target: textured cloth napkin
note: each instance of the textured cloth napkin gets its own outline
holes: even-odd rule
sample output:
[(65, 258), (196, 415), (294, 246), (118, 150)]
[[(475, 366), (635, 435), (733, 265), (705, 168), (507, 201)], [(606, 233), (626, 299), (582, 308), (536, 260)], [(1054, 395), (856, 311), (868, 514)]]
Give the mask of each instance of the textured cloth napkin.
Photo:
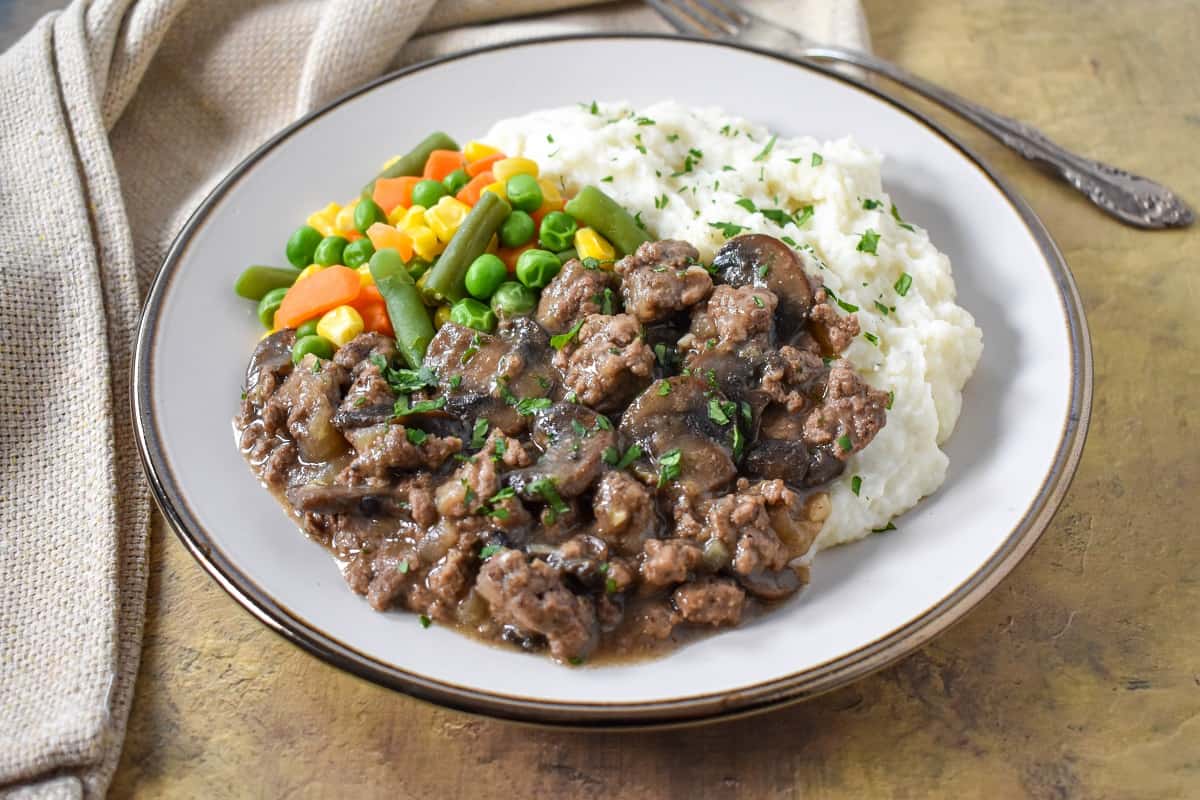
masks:
[[(240, 158), (293, 119), (393, 67), (481, 44), (523, 37), (586, 30), (668, 30), (656, 14), (639, 5), (601, 5), (583, 0), (150, 0), (76, 0), (63, 12), (44, 19), (0, 59), (0, 459), (0, 795), (19, 797), (103, 796), (117, 763), (138, 665), (146, 586), (150, 503), (134, 445), (128, 397), (131, 348), (141, 298), (173, 237), (205, 194)], [(765, 0), (750, 4), (766, 17), (842, 45), (868, 46), (859, 0)]]

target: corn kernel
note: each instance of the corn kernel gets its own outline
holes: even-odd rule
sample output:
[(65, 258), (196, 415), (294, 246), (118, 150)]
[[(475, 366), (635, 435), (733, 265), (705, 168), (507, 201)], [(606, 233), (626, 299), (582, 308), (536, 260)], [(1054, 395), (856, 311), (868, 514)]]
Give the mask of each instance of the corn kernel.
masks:
[(537, 182), (543, 193), (543, 203), (542, 207), (548, 211), (561, 210), (564, 206), (564, 201), (561, 194), (559, 186), (553, 181), (546, 179), (540, 179)]
[(325, 268), (324, 266), (316, 264), (311, 264), (303, 269), (296, 278), (296, 283)]
[(398, 218), (394, 225), (398, 230), (406, 231), (410, 228), (419, 226), (422, 227), (426, 226), (425, 217), (426, 207), (419, 205), (414, 205), (402, 214)]
[(364, 287), (374, 285), (374, 280), (369, 268), (369, 264), (361, 264), (356, 270), (359, 276), (360, 281), (360, 285)]
[(440, 241), (448, 243), (470, 211), (470, 206), (450, 196), (443, 196), (434, 207), (427, 209), (424, 216), (427, 225), (435, 234)]
[(396, 226), (399, 221), (407, 213), (408, 209), (401, 205), (399, 205), (387, 213), (387, 222), (391, 225)]
[(317, 333), (330, 341), (336, 346), (341, 347), (363, 332), (364, 328), (364, 323), (359, 312), (349, 305), (343, 305), (335, 308), (321, 317), (317, 324)]
[(576, 232), (574, 240), (575, 248), (580, 259), (593, 258), (602, 262), (615, 260), (615, 250), (610, 243), (593, 229), (589, 228), (581, 228)]
[(334, 226), (337, 234), (349, 239), (352, 234), (359, 234), (354, 224), (354, 212), (358, 203), (357, 199), (342, 207), (337, 213), (334, 220)]
[(388, 159), (380, 168), (380, 172), (385, 171), (401, 159), (403, 156), (398, 154)]
[(531, 159), (519, 157), (511, 157), (497, 161), (492, 165), (491, 170), (498, 181), (505, 181), (517, 174), (527, 174), (537, 179), (539, 173), (539, 168), (537, 163)]
[(476, 161), (499, 152), (500, 151), (496, 148), (478, 141), (472, 141), (467, 143), (463, 150), (464, 159), (468, 162)]
[(437, 308), (434, 317), (434, 324), (436, 328), (440, 328), (445, 324), (450, 321), (450, 306), (446, 305), (442, 305)]
[(309, 226), (314, 228), (323, 236), (330, 236), (335, 234), (334, 219), (341, 209), (341, 206), (336, 203), (329, 203), (326, 207), (310, 215), (306, 221)]
[(507, 197), (505, 183), (501, 181), (497, 181), (487, 185), (480, 192), (493, 192), (501, 198), (507, 201)]
[(411, 239), (414, 253), (422, 259), (431, 262), (444, 250), (445, 246), (428, 226), (421, 225), (415, 225), (404, 231)]

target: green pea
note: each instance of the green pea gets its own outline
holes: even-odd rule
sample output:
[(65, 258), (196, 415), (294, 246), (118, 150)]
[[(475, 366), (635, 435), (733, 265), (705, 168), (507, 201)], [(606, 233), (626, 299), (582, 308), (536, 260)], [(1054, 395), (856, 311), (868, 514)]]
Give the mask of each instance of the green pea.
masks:
[(344, 249), (342, 258), (344, 266), (351, 268), (356, 268), (368, 262), (376, 250), (370, 240), (364, 237), (348, 244)]
[(474, 299), (465, 298), (452, 305), (450, 312), (450, 318), (454, 323), (483, 332), (490, 332), (496, 327), (496, 316), (490, 307)]
[(557, 274), (562, 267), (555, 253), (537, 249), (531, 249), (522, 253), (518, 258), (516, 266), (516, 276), (521, 283), (533, 289), (540, 289), (547, 285)]
[(274, 317), (276, 312), (280, 306), (284, 297), (288, 293), (288, 288), (284, 287), (269, 290), (261, 299), (258, 304), (257, 309), (258, 316), (264, 327), (271, 330), (274, 326)]
[(314, 318), (300, 324), (296, 329), (296, 337), (299, 339), (309, 336), (313, 336), (317, 335), (317, 326), (319, 322), (319, 318)]
[(556, 254), (557, 258), (559, 259), (560, 263), (565, 265), (566, 262), (578, 258), (578, 254), (575, 248), (570, 248), (557, 253)]
[(536, 307), (538, 299), (535, 292), (521, 283), (514, 281), (508, 281), (500, 285), (492, 296), (491, 301), (491, 307), (497, 316), (502, 319), (531, 314)]
[(286, 246), (286, 255), (289, 262), (294, 266), (301, 269), (312, 264), (315, 251), (323, 238), (317, 230), (307, 225), (303, 225), (294, 232), (289, 239)]
[(338, 236), (328, 236), (321, 240), (314, 253), (314, 263), (324, 266), (341, 265), (344, 251), (348, 243), (344, 237)]
[(334, 351), (333, 343), (324, 337), (317, 335), (309, 335), (297, 339), (292, 349), (292, 360), (297, 365), (306, 355), (311, 353), (322, 359), (328, 359), (332, 358)]
[(542, 247), (551, 251), (558, 252), (572, 247), (574, 236), (578, 229), (577, 221), (570, 215), (560, 211), (555, 211), (546, 215), (542, 221), (539, 231), (539, 242)]
[(422, 276), (426, 274), (431, 267), (431, 263), (415, 256), (407, 264), (407, 268), (411, 277), (415, 281), (419, 280)]
[(429, 209), (435, 206), (440, 198), (448, 194), (448, 190), (442, 182), (430, 179), (424, 179), (415, 184), (412, 190), (412, 203)]
[(510, 177), (506, 184), (506, 193), (509, 203), (513, 208), (528, 212), (532, 212), (538, 209), (543, 201), (543, 193), (535, 178), (527, 174), (518, 174)]
[(361, 233), (365, 235), (367, 231), (373, 224), (387, 221), (386, 214), (381, 207), (370, 198), (363, 198), (356, 204), (353, 216), (355, 228)]
[(530, 241), (533, 237), (536, 227), (532, 218), (526, 211), (514, 210), (505, 220), (502, 224), (499, 231), (499, 239), (502, 246), (512, 248), (519, 247)]
[(465, 286), (469, 294), (480, 300), (488, 300), (499, 286), (508, 277), (507, 268), (502, 260), (497, 256), (485, 253), (474, 260), (469, 267), (465, 276)]
[(443, 183), (447, 192), (451, 195), (455, 195), (469, 182), (470, 178), (465, 169), (457, 169), (444, 178)]

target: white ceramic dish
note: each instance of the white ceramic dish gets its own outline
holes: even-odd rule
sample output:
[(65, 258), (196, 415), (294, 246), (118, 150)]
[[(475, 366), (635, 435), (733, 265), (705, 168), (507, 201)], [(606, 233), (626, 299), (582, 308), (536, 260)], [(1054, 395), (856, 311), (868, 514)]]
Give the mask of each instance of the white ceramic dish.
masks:
[[(1032, 546), (1062, 498), (1082, 448), (1091, 395), (1090, 349), (1080, 302), (1062, 257), (1030, 209), (968, 151), (919, 114), (841, 76), (775, 56), (732, 46), (654, 36), (599, 36), (542, 40), (471, 52), (386, 77), (299, 121), (255, 152), (215, 189), (178, 236), (150, 292), (139, 333), (134, 379), (135, 411), (143, 457), (161, 508), (197, 559), (242, 605), (284, 636), (336, 665), (399, 690), (454, 707), (522, 720), (575, 725), (634, 725), (684, 721), (752, 710), (825, 691), (876, 669), (918, 648), (980, 601)], [(962, 417), (947, 447), (952, 462), (945, 486), (898, 522), (898, 531), (820, 555), (808, 590), (755, 623), (698, 641), (658, 661), (572, 670), (510, 649), (489, 646), (436, 626), (425, 631), (408, 613), (376, 613), (347, 589), (330, 555), (303, 535), (252, 475), (233, 444), (231, 428), (245, 362), (261, 329), (251, 306), (233, 296), (230, 286), (244, 263), (275, 263), (296, 221), (331, 198), (348, 197), (388, 157), (437, 126), (464, 140), (485, 131), (495, 120), (532, 110), (528, 93), (514, 89), (456, 99), (480, 74), (520, 75), (536, 64), (553, 65), (555, 81), (541, 83), (534, 102), (541, 108), (598, 98), (645, 104), (669, 97), (690, 105), (717, 105), (788, 135), (847, 136), (885, 152), (884, 183), (908, 218), (921, 223), (954, 264), (960, 300), (984, 331), (986, 352), (965, 394)]]

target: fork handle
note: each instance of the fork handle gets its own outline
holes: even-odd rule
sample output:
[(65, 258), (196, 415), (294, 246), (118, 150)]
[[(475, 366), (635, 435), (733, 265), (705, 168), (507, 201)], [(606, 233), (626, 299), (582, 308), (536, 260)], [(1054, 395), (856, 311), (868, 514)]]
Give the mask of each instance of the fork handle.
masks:
[(1018, 120), (991, 111), (939, 86), (912, 74), (892, 63), (856, 50), (823, 45), (803, 47), (802, 56), (815, 60), (833, 60), (852, 64), (882, 75), (936, 102), (966, 118), (1029, 160), (1048, 166), (1104, 211), (1131, 225), (1150, 229), (1184, 227), (1195, 221), (1192, 209), (1168, 188), (1154, 181), (1076, 154), (1055, 143), (1035, 128)]

